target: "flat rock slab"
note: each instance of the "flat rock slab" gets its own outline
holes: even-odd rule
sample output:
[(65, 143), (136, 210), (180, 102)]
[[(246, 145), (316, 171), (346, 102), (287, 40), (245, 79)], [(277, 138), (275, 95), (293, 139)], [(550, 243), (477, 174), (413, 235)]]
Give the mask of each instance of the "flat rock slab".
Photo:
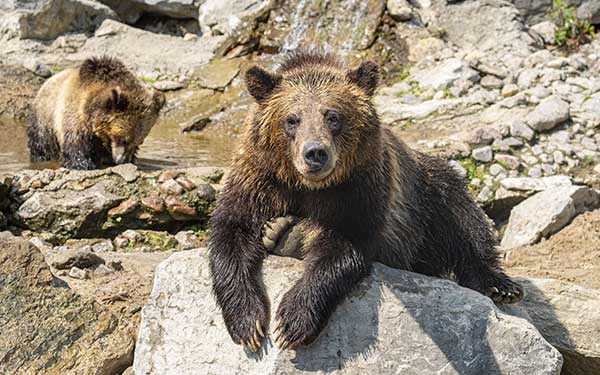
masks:
[[(142, 310), (142, 321), (135, 354), (134, 367), (136, 375), (159, 374), (163, 375), (208, 374), (382, 374), (560, 374), (562, 358), (558, 351), (548, 344), (534, 327), (524, 319), (503, 313), (486, 297), (449, 281), (397, 270), (376, 264), (371, 275), (337, 309), (324, 332), (312, 346), (294, 351), (281, 351), (267, 342), (260, 355), (248, 353), (231, 341), (211, 292), (211, 281), (206, 252), (194, 250), (175, 254), (159, 265), (156, 270), (154, 288), (148, 303)], [(274, 311), (284, 293), (300, 275), (302, 267), (300, 261), (272, 256), (264, 264), (264, 280)]]
[(563, 374), (574, 375), (600, 374), (600, 320), (598, 316), (600, 309), (600, 292), (596, 290), (558, 280), (548, 279), (519, 279), (527, 291), (525, 299), (518, 307), (526, 310), (530, 320), (545, 338), (550, 343), (560, 351), (564, 358)]
[(129, 323), (120, 320), (104, 307), (75, 293), (61, 280), (53, 276), (40, 251), (27, 240), (6, 237), (0, 240), (0, 332), (0, 374), (23, 375), (39, 374), (50, 375), (83, 374), (108, 375), (120, 373), (131, 364), (135, 339), (133, 326)]

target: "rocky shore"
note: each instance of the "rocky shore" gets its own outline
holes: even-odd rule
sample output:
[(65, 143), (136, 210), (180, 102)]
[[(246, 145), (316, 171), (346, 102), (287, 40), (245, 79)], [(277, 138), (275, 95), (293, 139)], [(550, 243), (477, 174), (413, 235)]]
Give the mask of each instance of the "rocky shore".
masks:
[[(0, 127), (0, 145), (8, 148), (21, 137), (34, 95), (46, 78), (93, 55), (107, 54), (121, 58), (147, 85), (165, 92), (168, 98), (161, 124), (141, 150), (141, 163), (81, 173), (39, 164), (26, 169), (26, 151), (0, 150), (0, 304), (0, 353), (0, 373), (21, 374), (300, 374), (318, 371), (335, 374), (386, 373), (502, 374), (600, 374), (599, 322), (595, 318), (600, 307), (600, 218), (600, 37), (592, 37), (574, 48), (558, 47), (556, 36), (562, 26), (548, 18), (552, 0), (520, 1), (382, 0), (329, 2), (318, 0), (213, 1), (11, 0), (0, 4), (0, 124), (10, 121), (8, 128)], [(242, 120), (250, 103), (239, 74), (252, 62), (274, 67), (280, 53), (300, 47), (320, 47), (339, 53), (350, 65), (368, 57), (382, 65), (382, 84), (373, 99), (383, 120), (397, 135), (418, 150), (443, 157), (463, 175), (470, 190), (498, 229), (504, 264), (510, 274), (521, 278), (527, 294), (521, 305), (500, 308), (482, 296), (453, 283), (375, 265), (373, 273), (336, 312), (323, 336), (311, 347), (292, 352), (280, 351), (271, 346), (257, 358), (230, 342), (211, 294), (205, 254), (207, 222), (228, 170), (198, 161), (200, 152), (218, 152), (228, 161), (243, 130)], [(271, 256), (264, 267), (264, 280), (275, 309), (284, 289), (300, 274), (300, 262)], [(572, 14), (593, 24), (600, 23), (600, 9), (593, 0), (573, 0)]]

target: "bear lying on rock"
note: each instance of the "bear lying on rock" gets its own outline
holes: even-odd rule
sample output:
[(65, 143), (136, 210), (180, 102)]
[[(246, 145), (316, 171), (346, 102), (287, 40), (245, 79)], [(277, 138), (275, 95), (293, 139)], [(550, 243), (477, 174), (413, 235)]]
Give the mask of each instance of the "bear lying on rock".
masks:
[(371, 100), (378, 82), (378, 65), (368, 61), (351, 70), (346, 70), (336, 58), (325, 54), (303, 52), (290, 55), (274, 73), (255, 66), (245, 73), (246, 85), (258, 105), (248, 116), (247, 131), (228, 180), (220, 196), (210, 223), (210, 264), (214, 293), (230, 335), (234, 341), (253, 351), (258, 350), (267, 331), (270, 312), (268, 298), (261, 284), (261, 265), (268, 252), (263, 239), (262, 228), (271, 218), (292, 215), (303, 233), (299, 253), (304, 263), (304, 276), (286, 293), (276, 312), (275, 336), (280, 348), (293, 348), (313, 342), (324, 328), (332, 312), (358, 282), (368, 274), (370, 263), (376, 261), (394, 267), (440, 277), (452, 277), (461, 285), (483, 293), (499, 303), (515, 303), (523, 297), (522, 288), (505, 275), (499, 265), (495, 237), (486, 216), (468, 194), (463, 179), (443, 160), (411, 150), (380, 122)]

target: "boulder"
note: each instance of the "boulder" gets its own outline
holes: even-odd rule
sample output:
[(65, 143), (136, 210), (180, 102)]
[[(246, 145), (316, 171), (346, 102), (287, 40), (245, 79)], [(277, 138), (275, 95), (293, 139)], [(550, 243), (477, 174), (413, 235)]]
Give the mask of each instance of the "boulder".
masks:
[(49, 40), (68, 32), (77, 31), (92, 32), (105, 20), (119, 17), (108, 7), (94, 0), (33, 0), (31, 1), (13, 1), (0, 7), (0, 35), (6, 35), (10, 38), (17, 37), (24, 39), (36, 39)]
[(406, 21), (410, 20), (413, 16), (412, 12), (412, 8), (407, 0), (387, 0), (386, 6), (389, 14), (394, 20), (399, 21)]
[(133, 24), (144, 12), (155, 14), (163, 15), (175, 18), (183, 18), (192, 19), (197, 17), (199, 5), (203, 1), (199, 0), (99, 0), (113, 9), (124, 19)]
[(22, 203), (15, 213), (16, 220), (29, 229), (53, 233), (61, 240), (86, 237), (94, 238), (117, 234), (126, 229), (158, 229), (165, 230), (174, 229), (184, 221), (191, 223), (206, 222), (216, 195), (205, 194), (207, 190), (214, 190), (207, 183), (217, 168), (177, 170), (172, 173), (182, 181), (189, 181), (187, 190), (173, 179), (169, 180), (181, 189), (180, 195), (175, 198), (170, 191), (164, 191), (158, 181), (157, 173), (142, 173), (127, 167), (93, 171), (69, 171), (61, 168), (57, 173), (49, 174), (45, 171), (22, 171), (13, 177), (13, 184), (17, 190), (14, 200)]
[(61, 280), (54, 277), (39, 250), (28, 241), (21, 239), (0, 239), (0, 330), (4, 333), (0, 337), (0, 373), (20, 375), (39, 374), (82, 374), (111, 375), (122, 372), (131, 364), (135, 340), (135, 330), (130, 324), (120, 320), (99, 304), (90, 300), (86, 300), (74, 292)]
[[(231, 341), (211, 292), (211, 283), (207, 254), (199, 249), (175, 254), (157, 267), (153, 292), (142, 312), (142, 320), (135, 353), (134, 370), (137, 375), (158, 374), (164, 375), (209, 374), (306, 374), (318, 372), (333, 374), (428, 374), (432, 373), (457, 374), (559, 374), (562, 363), (561, 354), (544, 340), (532, 325), (525, 320), (502, 313), (487, 297), (449, 281), (397, 270), (375, 263), (372, 272), (336, 310), (323, 333), (312, 346), (283, 352), (268, 342), (260, 355), (248, 353)], [(270, 256), (264, 264), (264, 280), (274, 311), (283, 294), (299, 277), (302, 269), (299, 260)]]
[(551, 188), (572, 186), (571, 176), (558, 175), (556, 176), (551, 176), (538, 178), (526, 177), (505, 178), (500, 181), (501, 186), (509, 190), (518, 191), (542, 191)]
[(547, 189), (529, 198), (518, 205), (511, 212), (508, 224), (501, 242), (501, 246), (508, 249), (535, 243), (541, 239), (555, 233), (564, 227), (577, 215), (586, 211), (600, 207), (600, 194), (593, 189), (583, 186), (564, 186)]
[(558, 125), (567, 121), (570, 117), (569, 104), (556, 96), (550, 96), (540, 101), (533, 111), (529, 113), (525, 119), (525, 121), (532, 129), (539, 131), (544, 131), (552, 129)]
[(564, 359), (562, 374), (577, 375), (600, 374), (600, 342), (597, 337), (600, 332), (600, 320), (597, 315), (600, 310), (600, 292), (567, 282), (550, 279), (525, 279), (520, 278), (519, 282), (524, 286), (527, 292), (524, 299), (517, 307), (526, 310), (529, 319), (536, 327), (548, 342), (560, 351)]
[(475, 81), (479, 80), (479, 74), (474, 70), (465, 62), (459, 59), (452, 58), (443, 62), (437, 66), (420, 72), (414, 75), (413, 79), (418, 82), (419, 87), (426, 89), (441, 90), (448, 88), (457, 80), (460, 79)]

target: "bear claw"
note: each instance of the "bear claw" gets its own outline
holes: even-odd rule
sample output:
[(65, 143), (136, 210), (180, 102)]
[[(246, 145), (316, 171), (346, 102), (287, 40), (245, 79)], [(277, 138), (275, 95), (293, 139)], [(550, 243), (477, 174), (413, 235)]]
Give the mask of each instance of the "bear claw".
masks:
[(492, 299), (495, 303), (504, 304), (510, 304), (518, 302), (523, 298), (524, 294), (522, 288), (517, 284), (508, 278), (506, 278), (499, 281), (500, 285), (492, 287), (487, 288), (484, 293), (487, 296)]
[(294, 216), (289, 215), (287, 216), (274, 218), (270, 220), (264, 225), (263, 230), (263, 243), (267, 251), (273, 250), (279, 240), (285, 232), (289, 230), (289, 228), (295, 224), (297, 220)]

